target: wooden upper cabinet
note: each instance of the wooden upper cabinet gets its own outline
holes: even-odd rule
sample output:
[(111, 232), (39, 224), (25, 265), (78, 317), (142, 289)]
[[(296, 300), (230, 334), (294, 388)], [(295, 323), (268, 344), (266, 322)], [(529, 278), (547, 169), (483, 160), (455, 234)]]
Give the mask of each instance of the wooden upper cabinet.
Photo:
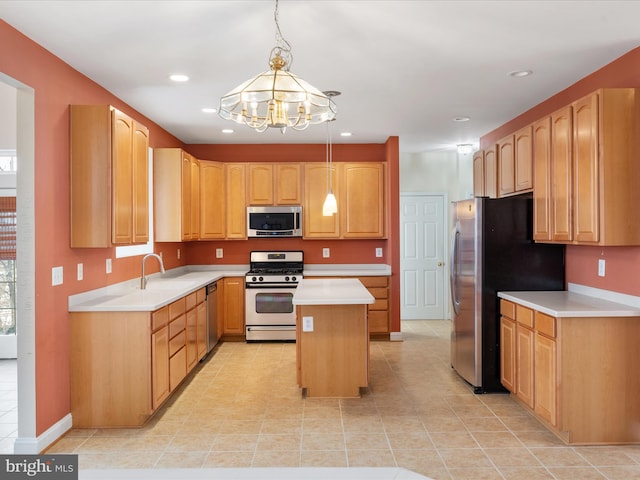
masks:
[[(304, 166), (304, 195), (303, 218), (303, 236), (306, 238), (338, 238), (340, 235), (340, 229), (339, 216), (341, 209), (341, 203), (338, 199), (338, 214), (327, 216), (322, 216), (322, 208), (328, 192), (328, 171), (325, 163), (306, 163)], [(334, 193), (337, 196), (341, 189), (337, 183), (336, 164), (333, 164), (331, 171)]]
[(199, 231), (199, 161), (184, 151), (178, 148), (159, 148), (154, 150), (154, 195), (155, 241), (162, 242), (179, 242), (198, 239)]
[(551, 240), (561, 242), (569, 242), (573, 241), (572, 216), (572, 173), (573, 169), (572, 150), (572, 110), (569, 106), (555, 112), (551, 116), (551, 207), (552, 213)]
[(532, 133), (533, 155), (533, 166), (534, 186), (533, 199), (534, 205), (533, 209), (534, 213), (533, 224), (534, 228), (533, 237), (535, 241), (547, 241), (551, 240), (551, 224), (552, 220), (551, 201), (551, 117), (545, 117), (534, 123)]
[(273, 192), (274, 188), (273, 171), (273, 165), (266, 163), (261, 163), (257, 164), (247, 164), (247, 193), (249, 205), (274, 205), (274, 197)]
[(300, 205), (302, 200), (301, 195), (301, 171), (300, 164), (296, 163), (278, 164), (260, 163), (246, 165), (248, 169), (247, 176), (247, 193), (248, 205)]
[(213, 239), (221, 239), (225, 238), (226, 205), (225, 192), (225, 173), (224, 164), (219, 162), (207, 161), (200, 160), (200, 239), (206, 240)]
[(574, 237), (577, 242), (599, 242), (599, 157), (598, 148), (599, 144), (598, 125), (598, 103), (599, 95), (596, 93), (576, 101), (573, 105), (573, 193)]
[(502, 196), (514, 193), (515, 189), (515, 162), (514, 139), (514, 135), (509, 135), (497, 142), (498, 166), (498, 192), (499, 196)]
[(474, 197), (480, 197), (485, 196), (485, 179), (484, 156), (484, 151), (480, 150), (475, 152), (473, 156), (473, 187)]
[(495, 145), (490, 148), (484, 150), (484, 178), (485, 184), (484, 195), (490, 198), (498, 198), (498, 168), (497, 145)]
[(342, 167), (343, 171), (341, 184), (343, 190), (339, 198), (342, 200), (343, 206), (338, 205), (338, 211), (342, 220), (342, 237), (347, 238), (384, 238), (385, 231), (385, 165), (381, 163), (345, 163)]
[(246, 165), (243, 163), (226, 163), (225, 168), (226, 211), (226, 239), (247, 239), (246, 222)]
[(302, 189), (301, 166), (299, 163), (287, 163), (285, 164), (275, 164), (275, 178), (274, 182), (275, 188), (275, 205), (302, 205)]
[(148, 130), (126, 115), (107, 105), (71, 105), (70, 113), (70, 247), (75, 248), (106, 248), (111, 246), (144, 243), (148, 240)]
[(530, 125), (506, 137), (499, 141), (497, 145), (498, 153), (498, 163), (499, 167), (498, 172), (499, 196), (504, 196), (532, 191), (533, 185), (532, 162), (532, 126)]

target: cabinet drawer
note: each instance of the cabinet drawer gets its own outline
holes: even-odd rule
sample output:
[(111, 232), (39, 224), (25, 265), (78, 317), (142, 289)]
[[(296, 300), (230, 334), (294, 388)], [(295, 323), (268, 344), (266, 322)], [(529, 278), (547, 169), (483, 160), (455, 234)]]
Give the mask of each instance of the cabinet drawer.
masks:
[(376, 299), (374, 303), (369, 305), (368, 304), (368, 308), (371, 312), (372, 311), (388, 310), (388, 300), (386, 299)]
[(388, 288), (383, 288), (375, 287), (373, 288), (369, 287), (368, 290), (373, 296), (376, 299), (384, 299), (388, 298)]
[(514, 320), (516, 319), (515, 305), (514, 303), (507, 300), (501, 299), (500, 300), (500, 313), (504, 316)]
[(151, 322), (151, 327), (152, 333), (159, 329), (163, 327), (168, 324), (169, 318), (169, 310), (167, 306), (166, 306), (152, 313)]
[(184, 297), (178, 300), (177, 300), (169, 305), (169, 319), (172, 320), (182, 314), (186, 312), (185, 305), (185, 299)]
[(172, 392), (180, 383), (184, 379), (186, 375), (186, 347), (185, 346), (169, 359), (169, 365), (170, 389)]
[(520, 324), (528, 327), (533, 329), (534, 323), (534, 312), (532, 309), (516, 304), (516, 321)]
[(368, 313), (369, 333), (389, 333), (388, 317), (389, 319), (388, 311), (380, 310), (382, 311), (369, 311)]
[(194, 292), (186, 296), (185, 307), (187, 312), (188, 311), (192, 309), (196, 306), (197, 302), (197, 292)]
[(556, 333), (556, 320), (555, 318), (540, 312), (536, 311), (535, 314), (535, 330), (542, 334), (550, 337), (555, 339)]
[(184, 314), (169, 323), (169, 337), (171, 338), (178, 334), (181, 331), (185, 330), (186, 324), (186, 316)]
[(372, 277), (360, 277), (359, 279), (364, 286), (368, 288), (371, 287), (388, 287), (388, 277), (384, 276), (374, 276)]
[(186, 333), (184, 330), (169, 340), (169, 356), (171, 357), (183, 347), (185, 346), (186, 342)]

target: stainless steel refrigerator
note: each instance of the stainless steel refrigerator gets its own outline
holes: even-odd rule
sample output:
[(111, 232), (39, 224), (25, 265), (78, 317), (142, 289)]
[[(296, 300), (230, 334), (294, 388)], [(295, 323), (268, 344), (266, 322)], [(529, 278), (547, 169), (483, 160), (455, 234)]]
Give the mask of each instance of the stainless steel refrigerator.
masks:
[(565, 290), (564, 245), (533, 243), (533, 203), (531, 193), (499, 199), (477, 198), (452, 203), (453, 225), (450, 270), (452, 308), (451, 365), (474, 389), (475, 393), (502, 392), (506, 391), (500, 382), (500, 319), (498, 291), (551, 290)]

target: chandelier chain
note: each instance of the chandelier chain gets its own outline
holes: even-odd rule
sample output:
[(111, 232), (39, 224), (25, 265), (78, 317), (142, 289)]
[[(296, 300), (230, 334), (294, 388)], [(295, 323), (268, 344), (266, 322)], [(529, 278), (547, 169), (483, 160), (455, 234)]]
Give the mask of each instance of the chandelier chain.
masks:
[(275, 1), (274, 19), (276, 27), (276, 31), (275, 35), (276, 45), (271, 51), (270, 58), (270, 62), (273, 57), (277, 55), (284, 59), (286, 63), (282, 70), (288, 71), (293, 61), (293, 55), (291, 51), (291, 46), (281, 33), (279, 22), (279, 17), (278, 0)]

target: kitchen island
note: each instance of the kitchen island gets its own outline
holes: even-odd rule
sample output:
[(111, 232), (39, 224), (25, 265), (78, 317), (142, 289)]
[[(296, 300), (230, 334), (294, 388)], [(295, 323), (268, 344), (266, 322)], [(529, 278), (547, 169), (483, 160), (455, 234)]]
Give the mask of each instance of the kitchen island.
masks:
[(359, 280), (351, 278), (347, 279), (304, 279), (299, 282), (292, 300), (297, 312), (296, 332), (297, 368), (298, 385), (305, 390), (308, 397), (359, 397), (361, 387), (367, 387), (369, 383), (369, 338), (367, 312), (367, 305), (374, 303), (374, 298)]

